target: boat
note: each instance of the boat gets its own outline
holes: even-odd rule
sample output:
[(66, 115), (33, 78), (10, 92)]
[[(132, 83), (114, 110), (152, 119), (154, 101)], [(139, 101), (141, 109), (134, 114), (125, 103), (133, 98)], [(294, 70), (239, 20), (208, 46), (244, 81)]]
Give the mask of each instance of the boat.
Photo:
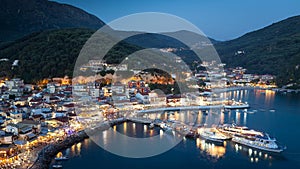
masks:
[(53, 163), (52, 168), (59, 169), (63, 168), (62, 165), (58, 164), (54, 164)]
[(219, 133), (216, 129), (212, 128), (200, 128), (198, 131), (200, 137), (206, 140), (206, 141), (215, 142), (213, 143), (223, 144), (225, 140), (228, 140), (228, 137), (227, 137), (221, 133)]
[(286, 149), (281, 146), (278, 145), (275, 138), (272, 138), (267, 134), (266, 133), (262, 136), (258, 135), (258, 136), (238, 135), (238, 134), (233, 137), (232, 140), (233, 142), (237, 143), (253, 148), (264, 151), (276, 153), (279, 153), (283, 151)]
[(249, 104), (245, 103), (241, 103), (239, 104), (225, 105), (224, 106), (225, 109), (245, 109), (250, 107)]
[(263, 134), (262, 132), (253, 130), (248, 128), (249, 127), (243, 126), (237, 126), (237, 125), (233, 123), (234, 124), (227, 124), (219, 125), (216, 129), (222, 133), (229, 137), (232, 137), (237, 134), (242, 135), (247, 135), (251, 136), (249, 135), (256, 136), (263, 136)]
[(150, 129), (153, 129), (155, 127), (154, 123), (151, 123), (149, 126)]
[(165, 123), (162, 123), (160, 126), (161, 128), (164, 132), (173, 133), (173, 128), (169, 125)]
[(239, 102), (232, 100), (227, 100), (229, 101), (225, 101), (224, 106), (225, 109), (245, 109), (250, 107), (250, 106), (246, 101), (245, 103)]
[(199, 135), (195, 130), (191, 129), (185, 136), (187, 138), (195, 138), (199, 137)]
[(56, 157), (55, 160), (58, 161), (63, 161), (68, 160), (68, 157), (63, 156), (61, 157)]

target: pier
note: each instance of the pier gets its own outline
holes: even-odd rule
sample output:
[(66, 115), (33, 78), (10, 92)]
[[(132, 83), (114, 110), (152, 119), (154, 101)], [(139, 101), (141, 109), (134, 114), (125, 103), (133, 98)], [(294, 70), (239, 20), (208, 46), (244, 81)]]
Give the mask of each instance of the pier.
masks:
[(172, 107), (168, 107), (154, 108), (142, 110), (134, 111), (138, 114), (145, 113), (165, 112), (163, 111), (176, 111), (193, 110), (202, 110), (217, 109), (221, 109), (225, 107), (222, 105), (209, 105), (207, 106), (186, 106)]

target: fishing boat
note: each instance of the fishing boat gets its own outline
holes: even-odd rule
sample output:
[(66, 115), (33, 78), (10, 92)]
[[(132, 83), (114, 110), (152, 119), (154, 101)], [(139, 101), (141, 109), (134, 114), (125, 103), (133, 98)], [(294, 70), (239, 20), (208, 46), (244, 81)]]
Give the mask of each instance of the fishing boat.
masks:
[(269, 152), (278, 153), (283, 152), (286, 147), (279, 146), (277, 143), (275, 138), (271, 138), (268, 134), (265, 133), (263, 136), (258, 135), (258, 136), (239, 135), (238, 134), (233, 137), (232, 140), (233, 142), (237, 143), (253, 148), (260, 150)]

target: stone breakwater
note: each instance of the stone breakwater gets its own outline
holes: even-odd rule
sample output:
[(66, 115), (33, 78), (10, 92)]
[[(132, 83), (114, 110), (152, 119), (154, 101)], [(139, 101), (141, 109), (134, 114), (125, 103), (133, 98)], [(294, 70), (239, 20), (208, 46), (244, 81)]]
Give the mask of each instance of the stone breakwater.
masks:
[(89, 136), (83, 131), (81, 131), (77, 133), (68, 137), (64, 140), (58, 143), (51, 144), (45, 147), (44, 148), (39, 154), (39, 155), (36, 161), (31, 168), (32, 169), (48, 169), (50, 164), (52, 160), (56, 155), (59, 152), (75, 144), (84, 140), (85, 139), (89, 138)]
[(75, 134), (68, 137), (64, 140), (60, 142), (51, 144), (45, 147), (40, 151), (36, 161), (35, 162), (30, 169), (48, 169), (50, 164), (52, 160), (56, 155), (59, 152), (70, 147), (75, 144), (81, 142), (85, 139), (89, 138), (89, 135), (97, 134), (99, 131), (103, 131), (109, 129), (110, 127), (124, 122), (127, 121), (125, 118), (120, 118), (104, 123), (102, 123), (98, 126), (92, 129), (87, 129), (85, 132), (84, 130), (80, 131)]

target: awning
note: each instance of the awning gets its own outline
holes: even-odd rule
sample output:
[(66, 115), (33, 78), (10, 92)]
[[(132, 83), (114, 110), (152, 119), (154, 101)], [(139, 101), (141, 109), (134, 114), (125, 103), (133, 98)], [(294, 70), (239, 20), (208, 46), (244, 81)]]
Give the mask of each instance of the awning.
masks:
[(32, 133), (29, 134), (25, 136), (29, 137), (28, 138), (28, 140), (30, 140), (35, 137), (36, 137), (36, 135)]
[(26, 141), (24, 140), (15, 140), (14, 143), (16, 145), (25, 145), (26, 143)]

